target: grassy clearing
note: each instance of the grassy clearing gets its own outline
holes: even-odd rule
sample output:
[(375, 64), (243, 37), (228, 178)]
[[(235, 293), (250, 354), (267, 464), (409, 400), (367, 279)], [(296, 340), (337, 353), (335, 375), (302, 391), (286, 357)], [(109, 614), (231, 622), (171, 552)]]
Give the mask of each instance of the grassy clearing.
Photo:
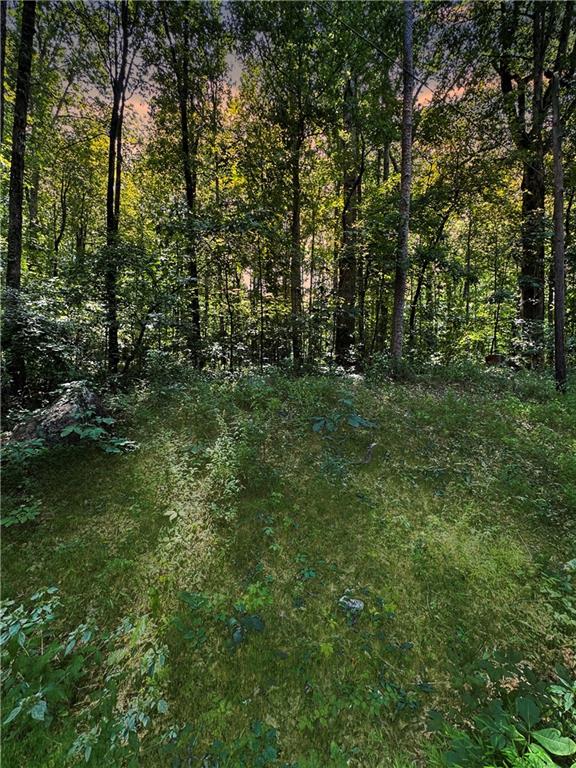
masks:
[[(62, 449), (36, 461), (24, 487), (42, 506), (38, 522), (3, 534), (3, 595), (18, 600), (45, 586), (58, 585), (63, 599), (61, 626), (68, 629), (89, 617), (111, 630), (125, 617), (147, 617), (146, 632), (166, 648), (168, 663), (163, 685), (169, 708), (153, 725), (160, 730), (189, 723), (190, 731), (179, 757), (190, 765), (370, 766), (434, 764), (426, 731), (426, 712), (452, 705), (454, 674), (490, 650), (513, 648), (544, 671), (566, 652), (571, 640), (558, 628), (553, 609), (542, 590), (542, 575), (574, 556), (576, 496), (576, 402), (573, 396), (538, 399), (539, 388), (530, 384), (515, 393), (483, 378), (473, 385), (458, 383), (369, 384), (359, 379), (256, 377), (202, 380), (175, 387), (158, 387), (124, 399), (125, 429), (140, 445), (140, 451), (126, 456), (107, 456), (88, 449)], [(4, 741), (4, 766), (61, 766), (78, 726), (73, 712), (42, 739), (27, 737)], [(366, 607), (355, 621), (337, 606), (344, 593), (362, 600)], [(136, 765), (170, 765), (170, 758), (152, 749)], [(17, 504), (23, 489), (7, 482), (5, 505)], [(375, 426), (351, 426), (358, 415)], [(312, 429), (319, 416), (326, 420), (322, 431)]]

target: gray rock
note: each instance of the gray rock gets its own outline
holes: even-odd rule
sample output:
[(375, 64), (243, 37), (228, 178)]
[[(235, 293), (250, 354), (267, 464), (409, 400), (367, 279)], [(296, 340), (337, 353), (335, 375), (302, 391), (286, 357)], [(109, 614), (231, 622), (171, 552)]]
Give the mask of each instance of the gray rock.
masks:
[(88, 388), (85, 382), (79, 381), (64, 385), (58, 398), (51, 404), (34, 412), (28, 421), (17, 426), (10, 435), (9, 442), (43, 438), (48, 446), (74, 439), (73, 435), (67, 438), (62, 438), (61, 433), (64, 428), (77, 423), (77, 414), (89, 411), (96, 416), (104, 416), (104, 410), (100, 398)]
[(340, 608), (349, 614), (354, 616), (359, 614), (363, 611), (364, 607), (364, 603), (362, 600), (344, 595), (339, 599), (338, 604)]

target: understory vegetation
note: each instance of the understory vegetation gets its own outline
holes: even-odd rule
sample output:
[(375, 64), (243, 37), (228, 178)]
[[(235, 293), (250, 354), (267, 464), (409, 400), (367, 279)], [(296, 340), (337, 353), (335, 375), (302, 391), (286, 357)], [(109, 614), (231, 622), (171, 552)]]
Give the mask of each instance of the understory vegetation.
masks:
[(2, 768), (576, 768), (576, 1), (504, 0), (1, 0), (0, 5), (0, 248), (2, 451), (0, 654)]
[(575, 758), (575, 681), (576, 404), (573, 394), (555, 395), (553, 381), (535, 374), (461, 367), (422, 370), (405, 383), (392, 382), (376, 369), (367, 375), (289, 377), (273, 370), (266, 374), (212, 375), (157, 369), (152, 380), (129, 393), (108, 394), (106, 401), (133, 450), (110, 454), (99, 449), (97, 440), (8, 456), (2, 516), (23, 518), (3, 528), (3, 610), (2, 615), (3, 765), (42, 768), (73, 765), (321, 768), (347, 766), (570, 766)]

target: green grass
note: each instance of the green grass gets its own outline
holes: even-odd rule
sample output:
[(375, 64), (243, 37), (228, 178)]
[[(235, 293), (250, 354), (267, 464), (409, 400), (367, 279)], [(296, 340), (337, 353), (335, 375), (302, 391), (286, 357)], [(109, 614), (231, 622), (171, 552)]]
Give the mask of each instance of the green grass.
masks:
[[(171, 723), (191, 724), (191, 765), (197, 766), (216, 739), (234, 754), (220, 766), (253, 765), (265, 737), (253, 737), (254, 751), (241, 742), (256, 721), (277, 729), (281, 759), (273, 765), (379, 767), (429, 764), (426, 712), (454, 702), (454, 673), (493, 649), (514, 648), (545, 672), (569, 643), (556, 626), (553, 611), (541, 589), (541, 574), (574, 556), (576, 496), (576, 401), (573, 395), (562, 398), (531, 385), (518, 392), (482, 383), (367, 383), (353, 378), (308, 377), (292, 380), (276, 376), (195, 380), (179, 387), (143, 391), (123, 401), (128, 410), (122, 429), (141, 446), (134, 454), (111, 457), (91, 449), (60, 449), (35, 462), (25, 483), (25, 492), (42, 502), (39, 521), (3, 533), (3, 596), (22, 600), (41, 586), (58, 585), (64, 600), (61, 627), (69, 630), (88, 616), (110, 630), (124, 617), (149, 616), (149, 631), (168, 648), (169, 667), (164, 687), (170, 710), (153, 727), (166, 730)], [(62, 766), (75, 729), (74, 714), (40, 737), (5, 738), (3, 766)], [(344, 421), (331, 433), (313, 432), (313, 418), (353, 412), (377, 424), (373, 429), (353, 428)], [(238, 604), (265, 621), (264, 632), (248, 632), (243, 643), (234, 646), (230, 618), (240, 616)], [(338, 598), (346, 592), (363, 600), (366, 608), (354, 624), (338, 608)], [(178, 597), (182, 591), (205, 595), (205, 603), (194, 611)], [(5, 505), (16, 504), (23, 490), (7, 480)], [(140, 766), (170, 765), (155, 753), (141, 758)], [(377, 443), (369, 463), (363, 463), (371, 442)], [(174, 623), (190, 628), (190, 640)]]

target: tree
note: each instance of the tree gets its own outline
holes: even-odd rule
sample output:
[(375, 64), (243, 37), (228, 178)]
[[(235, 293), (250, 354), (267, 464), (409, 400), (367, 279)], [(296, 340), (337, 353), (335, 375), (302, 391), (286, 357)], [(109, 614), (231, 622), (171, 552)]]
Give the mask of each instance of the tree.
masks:
[(394, 287), (394, 304), (392, 322), (391, 355), (395, 364), (401, 363), (403, 347), (404, 315), (408, 261), (410, 205), (412, 174), (412, 132), (414, 76), (413, 67), (413, 33), (414, 13), (412, 0), (404, 0), (404, 14), (403, 57), (402, 61), (403, 73), (402, 151), (400, 201), (400, 225)]
[(302, 306), (302, 184), (301, 171), (305, 147), (318, 113), (319, 87), (319, 68), (316, 60), (318, 31), (313, 12), (314, 7), (302, 2), (280, 3), (255, 2), (249, 3), (234, 3), (234, 9), (242, 51), (247, 56), (251, 55), (260, 65), (262, 82), (274, 121), (282, 130), (286, 159), (289, 194), (289, 226), (290, 238), (289, 273), (292, 355), (295, 367), (299, 368), (303, 361), (302, 331), (303, 327)]
[(565, 272), (564, 237), (564, 192), (562, 150), (562, 129), (560, 107), (560, 79), (558, 73), (554, 72), (550, 74), (552, 88), (551, 95), (553, 118), (552, 132), (554, 204), (553, 212), (554, 230), (553, 244), (554, 284), (554, 350), (556, 386), (559, 391), (565, 392), (567, 384), (567, 377), (565, 343)]
[(6, 51), (7, 17), (7, 0), (0, 0), (0, 145), (4, 142), (5, 105), (5, 73)]
[(118, 299), (117, 289), (119, 266), (119, 228), (122, 181), (122, 146), (124, 117), (128, 87), (132, 76), (134, 62), (141, 42), (141, 35), (137, 36), (139, 29), (140, 5), (130, 5), (128, 0), (121, 0), (119, 4), (110, 0), (105, 0), (92, 8), (79, 4), (78, 11), (84, 23), (84, 30), (92, 38), (107, 76), (112, 93), (112, 103), (109, 123), (106, 207), (106, 249), (104, 263), (104, 289), (107, 314), (107, 351), (108, 369), (111, 374), (117, 374), (120, 358), (119, 342)]
[(217, 12), (209, 2), (184, 2), (161, 3), (157, 8), (156, 33), (154, 40), (155, 50), (149, 52), (151, 60), (155, 62), (157, 80), (161, 91), (156, 103), (166, 113), (171, 111), (175, 91), (178, 115), (177, 119), (180, 148), (179, 157), (183, 176), (187, 211), (186, 236), (188, 247), (188, 276), (191, 297), (188, 345), (195, 366), (202, 366), (201, 339), (201, 320), (199, 291), (197, 222), (198, 206), (199, 152), (201, 139), (210, 132), (208, 128), (214, 108), (210, 94), (222, 76), (225, 67), (222, 28)]
[[(520, 316), (527, 326), (528, 337), (534, 348), (534, 359), (540, 360), (544, 318), (545, 184), (544, 160), (552, 144), (546, 134), (546, 123), (552, 104), (552, 80), (545, 88), (544, 75), (549, 60), (553, 63), (553, 70), (569, 78), (573, 76), (576, 66), (576, 42), (570, 53), (569, 45), (574, 9), (572, 0), (563, 4), (535, 2), (501, 2), (500, 8), (498, 60), (496, 64), (510, 134), (522, 161), (522, 221), (521, 228), (522, 250), (519, 279), (520, 295)], [(567, 114), (576, 107), (576, 97), (567, 106)]]
[(22, 3), (22, 11), (12, 135), (12, 148), (10, 172), (6, 282), (8, 297), (6, 311), (7, 315), (4, 342), (10, 353), (10, 372), (14, 389), (21, 392), (26, 382), (26, 369), (16, 326), (20, 299), (22, 259), (22, 234), (26, 137), (26, 130), (30, 92), (30, 79), (32, 62), (36, 5), (35, 0)]

